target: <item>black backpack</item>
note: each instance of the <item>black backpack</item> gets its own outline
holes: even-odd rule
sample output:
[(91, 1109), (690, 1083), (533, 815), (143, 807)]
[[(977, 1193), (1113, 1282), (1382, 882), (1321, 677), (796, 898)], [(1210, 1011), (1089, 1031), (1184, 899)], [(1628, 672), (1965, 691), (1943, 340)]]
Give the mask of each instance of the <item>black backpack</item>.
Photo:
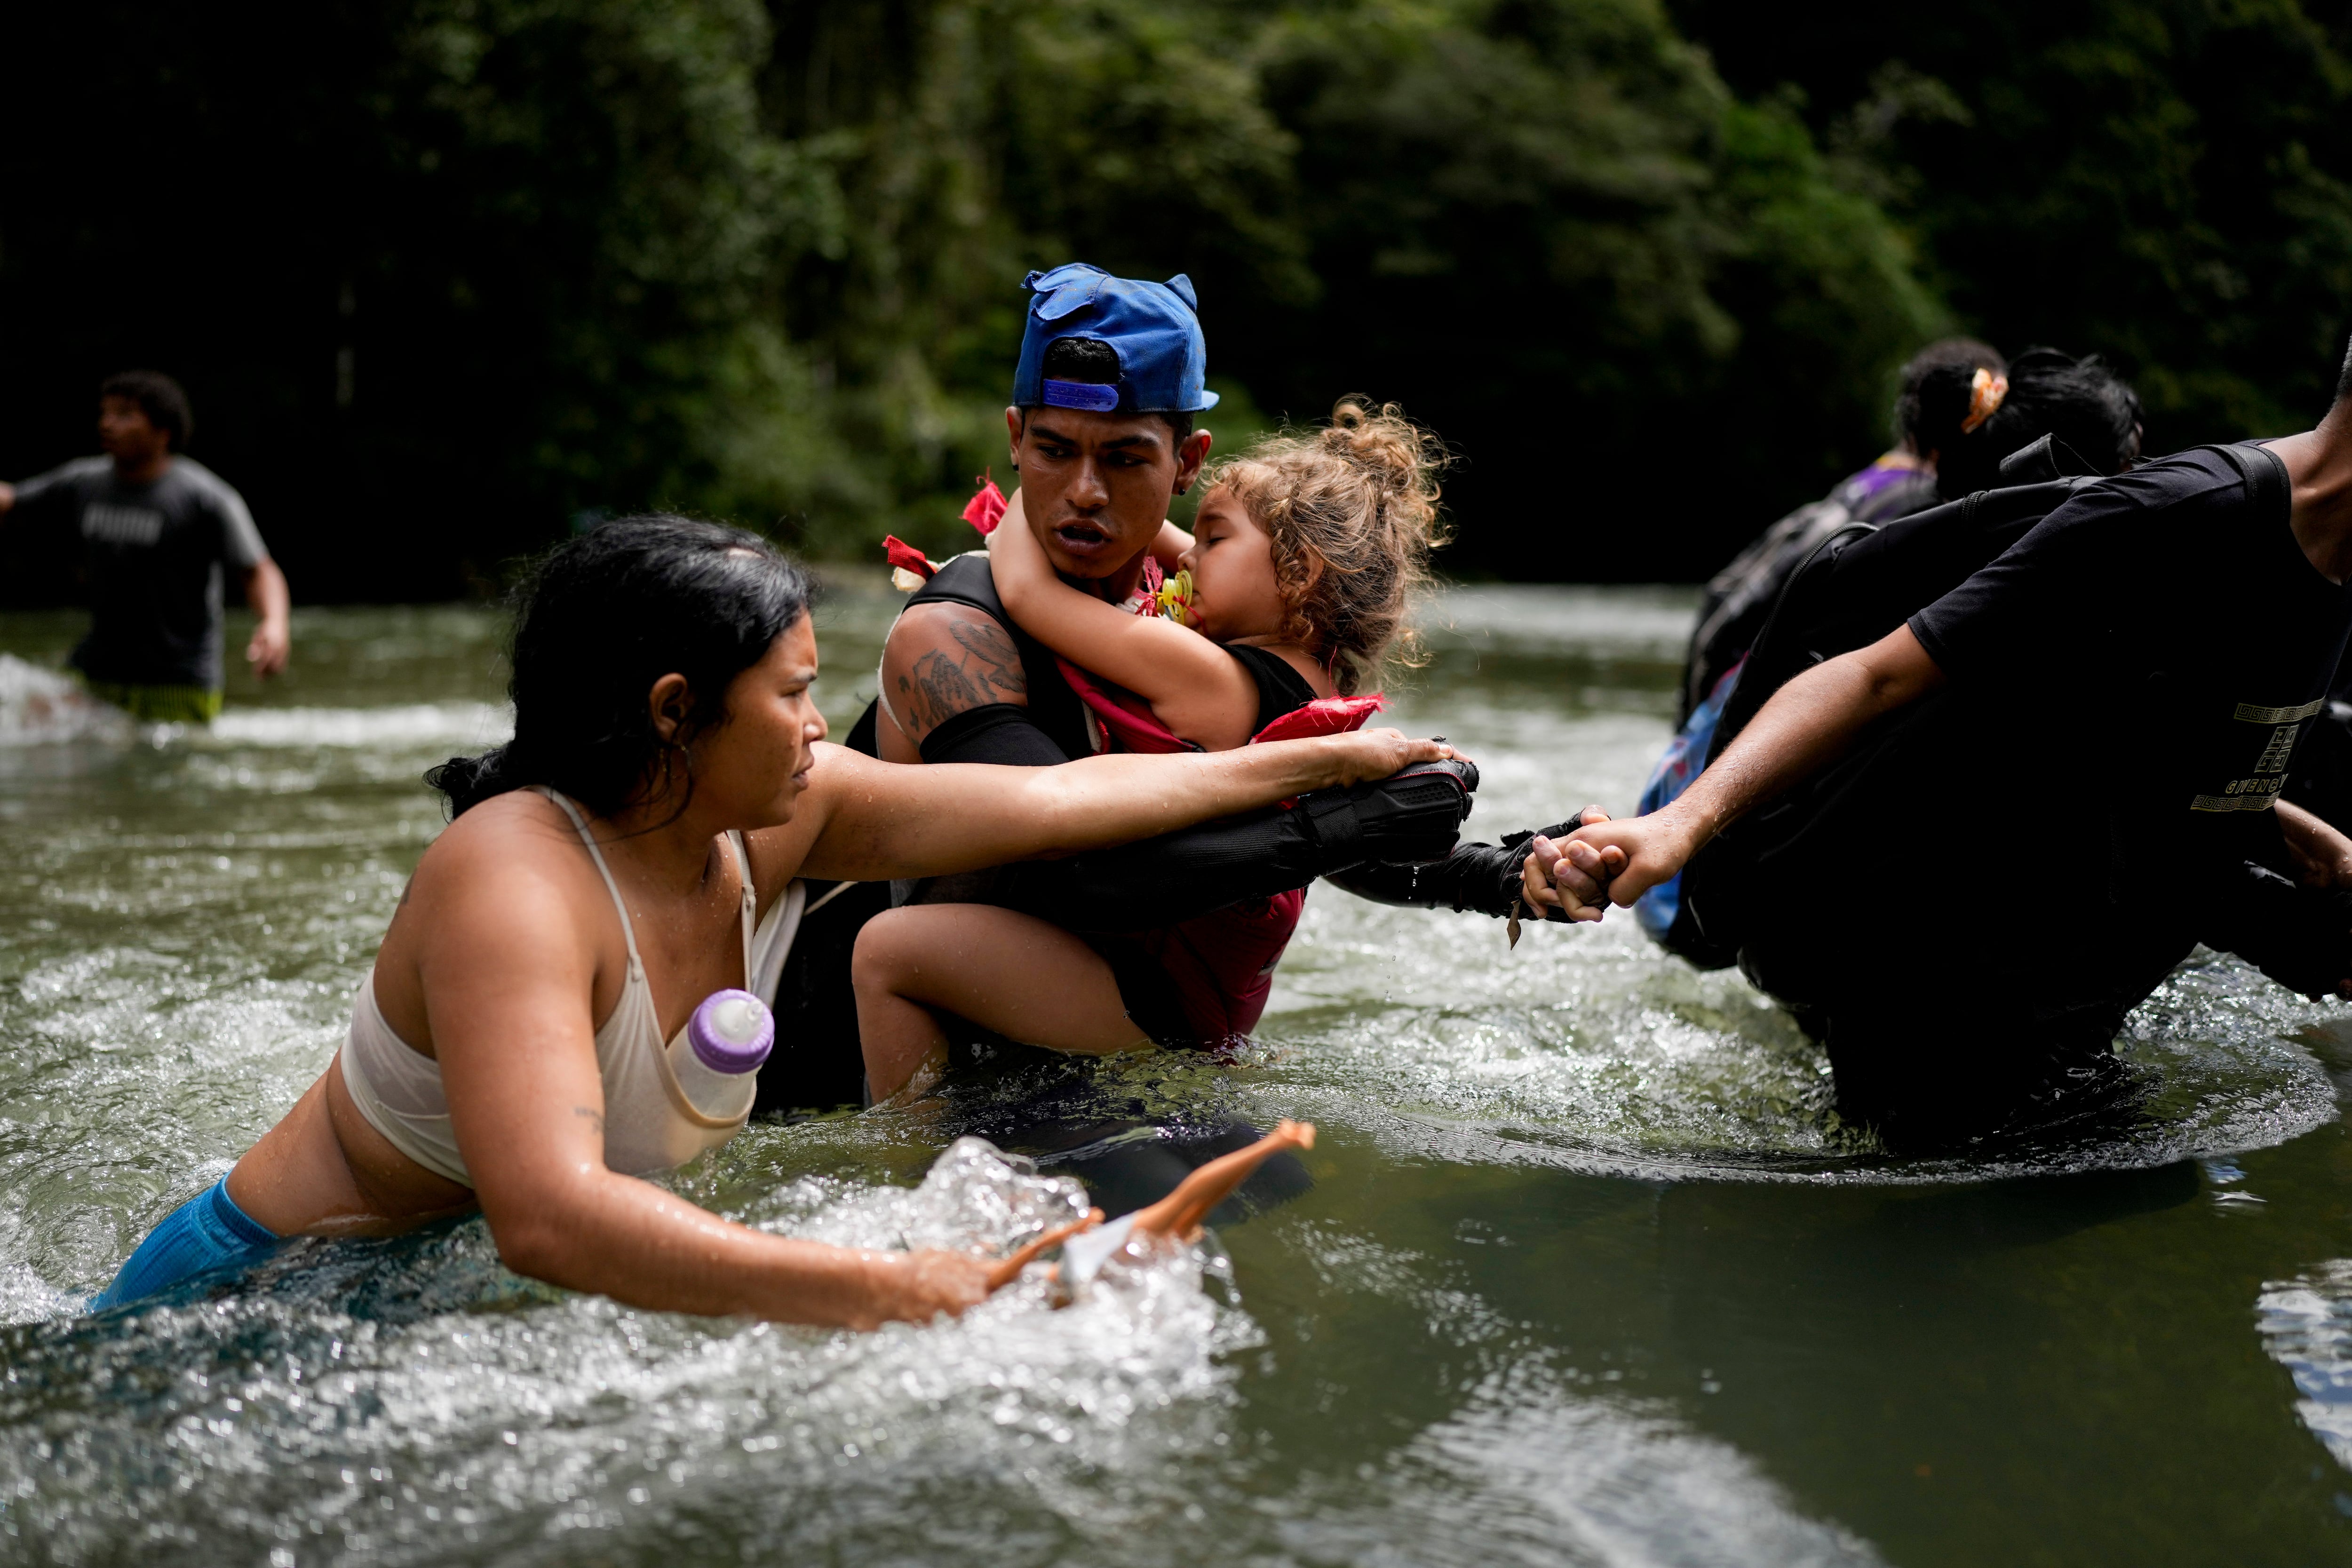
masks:
[[(2055, 436), (2045, 436), (2001, 463), (2002, 485), (1881, 525), (1853, 522), (1829, 537), (1788, 580), (1759, 635), (1715, 732), (1707, 759), (1711, 765), (1781, 685), (1821, 662), (1875, 643), (1997, 558), (2098, 477)], [(1737, 961), (1753, 920), (1746, 895), (1760, 880), (1758, 868), (1787, 854), (1829, 797), (1865, 769), (1873, 754), (1898, 742), (1912, 715), (1884, 720), (1838, 763), (1746, 816), (1701, 849), (1685, 868), (1675, 921), (1661, 941), (1669, 949), (1700, 968), (1724, 968)], [(2254, 447), (2212, 446), (2256, 489), (2274, 490), (2285, 483), (2276, 462)]]

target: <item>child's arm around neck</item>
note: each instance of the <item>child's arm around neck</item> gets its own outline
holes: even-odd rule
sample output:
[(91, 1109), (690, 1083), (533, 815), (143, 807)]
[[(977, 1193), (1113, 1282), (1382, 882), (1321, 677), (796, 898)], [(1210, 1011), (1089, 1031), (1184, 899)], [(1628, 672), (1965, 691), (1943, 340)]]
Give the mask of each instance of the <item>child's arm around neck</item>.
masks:
[(1073, 588), (1059, 579), (1028, 525), (1018, 491), (989, 540), (992, 577), (1003, 608), (1024, 632), (1076, 665), (1132, 691), (1148, 702), (1160, 721), (1179, 736), (1213, 752), (1241, 746), (1255, 732), (1258, 703), (1257, 685), (1239, 661), (1201, 634), (1161, 617), (1139, 616)]

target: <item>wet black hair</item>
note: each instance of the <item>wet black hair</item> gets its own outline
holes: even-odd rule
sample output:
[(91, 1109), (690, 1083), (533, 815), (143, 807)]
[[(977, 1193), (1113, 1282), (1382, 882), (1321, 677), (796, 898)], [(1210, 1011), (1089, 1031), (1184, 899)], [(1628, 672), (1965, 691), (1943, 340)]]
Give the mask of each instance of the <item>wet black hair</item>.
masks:
[(2021, 352), (2009, 365), (2009, 389), (1999, 408), (1976, 431), (1961, 437), (1945, 450), (1937, 473), (1938, 495), (1950, 499), (1997, 484), (2000, 461), (2046, 434), (2053, 434), (2101, 474), (2119, 473), (2137, 460), (2143, 410), (2135, 390), (2095, 355), (2076, 358), (2053, 348), (2039, 347)]
[[(1043, 374), (1045, 378), (1099, 384), (1116, 384), (1122, 375), (1122, 366), (1117, 351), (1110, 343), (1096, 338), (1064, 337), (1048, 343), (1043, 361)], [(1172, 442), (1180, 446), (1194, 430), (1194, 416), (1189, 411), (1154, 411), (1154, 416), (1170, 427)], [(1029, 409), (1024, 408), (1024, 419)]]
[(1934, 342), (1916, 353), (1904, 367), (1895, 410), (1895, 435), (1923, 459), (1952, 444), (1961, 435), (1960, 426), (1969, 415), (1974, 372), (1983, 368), (1999, 376), (2008, 368), (1999, 351), (1979, 340), (1955, 337)]
[[(456, 757), (425, 773), (426, 782), (446, 795), (452, 817), (497, 795), (535, 784), (551, 785), (602, 816), (668, 787), (674, 764), (685, 768), (688, 801), (694, 786), (688, 745), (695, 735), (726, 721), (725, 692), (735, 677), (764, 658), (775, 641), (808, 614), (812, 587), (805, 573), (762, 537), (739, 529), (666, 514), (617, 519), (554, 549), (535, 565), (514, 594), (509, 691), (516, 713), (513, 740), (479, 755)], [(654, 682), (673, 671), (686, 678), (692, 708), (679, 738), (666, 742), (654, 728), (646, 700)]]
[(194, 432), (193, 412), (184, 389), (172, 377), (152, 370), (131, 370), (111, 374), (100, 384), (100, 398), (121, 397), (136, 402), (154, 427), (167, 435), (173, 451), (183, 450)]
[(2340, 403), (2348, 397), (2352, 397), (2352, 346), (2347, 346), (2347, 355), (2340, 369), (2336, 395), (2336, 400)]

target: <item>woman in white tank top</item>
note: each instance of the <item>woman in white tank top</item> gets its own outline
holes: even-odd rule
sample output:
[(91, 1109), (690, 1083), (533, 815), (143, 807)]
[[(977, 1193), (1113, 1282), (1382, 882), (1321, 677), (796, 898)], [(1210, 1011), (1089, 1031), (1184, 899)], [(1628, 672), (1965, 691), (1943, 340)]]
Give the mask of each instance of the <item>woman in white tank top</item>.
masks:
[(194, 1275), (242, 1266), (291, 1236), (381, 1235), (480, 1207), (508, 1266), (541, 1280), (653, 1309), (861, 1326), (962, 1310), (1007, 1277), (996, 1261), (961, 1253), (867, 1253), (779, 1237), (728, 1222), (640, 1178), (721, 1142), (740, 1125), (701, 1118), (678, 1091), (663, 1050), (704, 996), (726, 987), (772, 988), (801, 904), (796, 879), (925, 878), (1129, 841), (1451, 753), (1385, 731), (1191, 756), (1103, 756), (1051, 768), (888, 765), (822, 742), (826, 727), (809, 694), (817, 653), (802, 574), (757, 536), (711, 524), (656, 517), (610, 523), (551, 556), (530, 590), (514, 635), (515, 740), (436, 772), (457, 816), (421, 860), (354, 1004), (352, 1029), (335, 1062), (215, 1189), (174, 1213), (133, 1256), (100, 1305), (132, 1300)]

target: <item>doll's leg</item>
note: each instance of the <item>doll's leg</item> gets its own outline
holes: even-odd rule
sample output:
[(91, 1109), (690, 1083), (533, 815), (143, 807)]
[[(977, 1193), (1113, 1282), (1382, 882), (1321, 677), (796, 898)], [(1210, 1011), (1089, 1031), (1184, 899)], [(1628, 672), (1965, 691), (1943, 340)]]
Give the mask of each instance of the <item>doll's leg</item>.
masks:
[(1311, 1149), (1317, 1133), (1313, 1123), (1285, 1120), (1259, 1142), (1202, 1164), (1165, 1198), (1135, 1214), (1132, 1229), (1136, 1234), (1154, 1234), (1188, 1241), (1197, 1234), (1209, 1213), (1270, 1156), (1285, 1149)]

